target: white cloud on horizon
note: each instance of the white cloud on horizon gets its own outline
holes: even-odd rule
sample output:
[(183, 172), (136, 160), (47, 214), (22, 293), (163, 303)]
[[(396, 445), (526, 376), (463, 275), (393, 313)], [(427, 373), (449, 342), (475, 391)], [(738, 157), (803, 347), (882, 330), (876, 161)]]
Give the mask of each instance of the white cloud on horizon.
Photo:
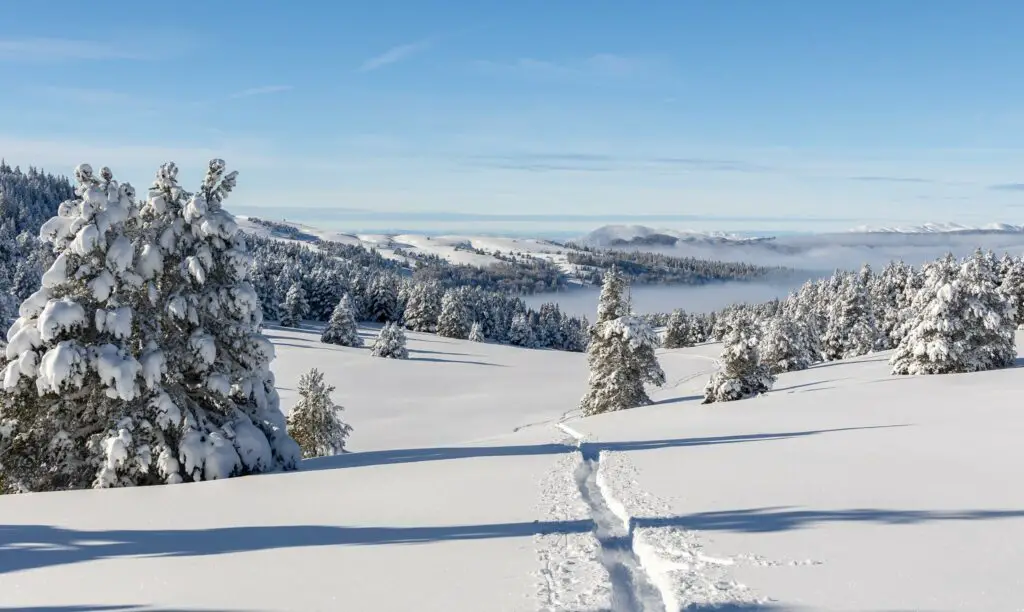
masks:
[(357, 72), (370, 72), (402, 61), (408, 59), (425, 51), (432, 47), (434, 43), (433, 39), (424, 39), (422, 40), (393, 47), (384, 52), (365, 61), (358, 68)]

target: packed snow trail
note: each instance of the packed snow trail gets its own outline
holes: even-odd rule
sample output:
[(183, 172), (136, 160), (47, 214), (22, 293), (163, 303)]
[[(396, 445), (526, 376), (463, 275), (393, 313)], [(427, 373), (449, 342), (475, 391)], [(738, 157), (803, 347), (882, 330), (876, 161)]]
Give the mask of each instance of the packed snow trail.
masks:
[(598, 483), (600, 464), (600, 451), (582, 442), (580, 448), (582, 459), (576, 470), (576, 479), (582, 498), (590, 509), (594, 525), (594, 533), (600, 545), (600, 560), (608, 572), (611, 583), (611, 608), (613, 612), (664, 612), (659, 593), (649, 581), (633, 549), (632, 531), (610, 507)]
[(600, 482), (600, 468), (601, 454), (598, 448), (586, 442), (582, 434), (559, 422), (558, 427), (574, 439), (582, 459), (575, 469), (575, 479), (581, 496), (588, 509), (594, 524), (594, 535), (600, 547), (598, 552), (599, 560), (608, 573), (611, 587), (611, 612), (665, 612), (661, 594), (652, 584), (634, 550), (633, 533), (631, 522), (618, 501), (608, 499)]

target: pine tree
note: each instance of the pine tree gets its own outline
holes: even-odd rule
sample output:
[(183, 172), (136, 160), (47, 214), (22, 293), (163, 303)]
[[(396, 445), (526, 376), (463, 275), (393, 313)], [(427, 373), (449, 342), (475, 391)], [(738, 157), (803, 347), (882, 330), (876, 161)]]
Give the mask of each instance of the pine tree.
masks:
[(798, 323), (787, 314), (781, 314), (769, 320), (763, 342), (760, 347), (760, 359), (769, 369), (772, 374), (776, 374), (807, 369), (810, 364), (810, 356)]
[(5, 396), (0, 406), (0, 481), (8, 491), (31, 491), (82, 488), (108, 480), (110, 471), (106, 461), (105, 434), (142, 401), (147, 374), (140, 359), (148, 364), (152, 354), (140, 354), (136, 306), (143, 281), (134, 273), (135, 253), (125, 225), (133, 223), (138, 211), (130, 184), (118, 185), (106, 167), (97, 178), (88, 164), (75, 168), (76, 198), (60, 204), (58, 214), (43, 225), (40, 236), (52, 245), (57, 258), (42, 278), (42, 287), (21, 305), (18, 318), (8, 331), (7, 364), (3, 372)]
[(235, 173), (224, 175), (223, 161), (213, 161), (200, 191), (192, 196), (177, 186), (175, 165), (163, 165), (145, 206), (139, 211), (133, 201), (134, 191), (127, 185), (118, 186), (106, 168), (95, 178), (87, 165), (78, 168), (79, 199), (65, 203), (41, 232), (53, 245), (58, 259), (43, 277), (43, 288), (22, 305), (22, 316), (11, 329), (0, 421), (3, 483), (14, 491), (172, 483), (294, 467), (299, 449), (286, 433), (269, 365), (274, 348), (258, 331), (261, 321), (259, 299), (247, 278), (252, 263), (235, 223), (219, 204), (234, 186)]
[(604, 276), (599, 302), (596, 325), (599, 325), (607, 321), (614, 320), (629, 313), (624, 295), (625, 289), (625, 281), (617, 268), (613, 266)]
[(517, 313), (513, 317), (509, 334), (509, 342), (514, 345), (526, 348), (536, 348), (536, 343), (532, 329), (529, 323), (526, 313)]
[(382, 328), (372, 347), (371, 354), (376, 357), (399, 359), (408, 359), (408, 352), (406, 346), (406, 337), (401, 327), (396, 323), (387, 323)]
[(691, 327), (690, 322), (685, 312), (679, 309), (675, 309), (672, 313), (668, 321), (665, 336), (663, 343), (663, 347), (667, 349), (683, 348), (693, 346)]
[(398, 321), (398, 290), (394, 276), (382, 274), (376, 277), (371, 283), (369, 289), (368, 303), (370, 320), (375, 322), (386, 323)]
[(594, 326), (588, 350), (588, 362), (590, 369), (587, 392), (581, 400), (580, 407), (584, 415), (592, 415), (615, 410), (627, 409), (649, 404), (651, 401), (645, 390), (645, 384), (664, 385), (665, 376), (655, 355), (657, 338), (650, 325), (638, 317), (624, 313), (626, 307), (622, 296), (624, 284), (620, 276), (614, 270), (605, 277), (598, 309), (598, 323)]
[(404, 318), (406, 327), (413, 331), (434, 333), (437, 329), (437, 324), (441, 309), (441, 292), (439, 286), (434, 282), (415, 284), (410, 291), (409, 298), (405, 309)]
[(280, 325), (284, 327), (299, 327), (300, 323), (307, 315), (309, 311), (309, 306), (307, 302), (305, 292), (302, 286), (299, 282), (294, 282), (288, 290), (285, 299), (280, 308)]
[(322, 372), (314, 368), (300, 378), (298, 385), (299, 400), (288, 416), (287, 423), (288, 432), (301, 448), (303, 458), (311, 458), (337, 455), (343, 453), (345, 442), (353, 428), (340, 420), (341, 406), (335, 405), (330, 396), (336, 388), (325, 384)]
[(903, 310), (910, 306), (909, 294), (907, 290), (910, 273), (909, 267), (901, 261), (891, 261), (876, 278), (870, 290), (870, 298), (875, 311), (875, 316), (878, 327), (878, 341), (876, 348), (880, 350), (892, 349), (898, 341), (893, 335), (902, 322)]
[[(158, 463), (168, 482), (215, 479), (235, 475), (294, 468), (301, 452), (295, 442), (288, 436), (270, 366), (275, 353), (270, 340), (260, 333), (262, 318), (259, 299), (249, 279), (253, 263), (243, 234), (221, 203), (235, 187), (237, 172), (226, 173), (223, 160), (212, 160), (199, 191), (188, 195), (175, 184), (176, 169), (171, 163), (162, 168), (143, 213), (147, 231), (159, 236), (157, 250), (141, 249), (140, 266), (163, 270), (149, 286), (150, 300), (161, 307), (153, 322), (162, 334), (162, 343), (157, 343), (163, 357), (161, 385), (150, 405), (155, 414), (148, 421), (166, 423), (161, 437), (173, 450)], [(157, 367), (143, 362), (147, 372)], [(134, 431), (144, 430), (146, 425), (140, 423)]]
[(350, 297), (345, 293), (332, 312), (331, 317), (321, 337), (321, 342), (350, 347), (363, 347), (363, 340), (359, 335), (356, 321), (353, 312)]
[(1005, 253), (999, 264), (999, 289), (1016, 309), (1015, 322), (1019, 329), (1024, 325), (1024, 258), (1011, 256)]
[(485, 338), (480, 324), (478, 322), (474, 322), (471, 328), (470, 333), (468, 339), (474, 342), (484, 342)]
[(722, 369), (711, 377), (705, 388), (705, 403), (732, 401), (749, 398), (769, 391), (776, 380), (767, 365), (761, 363), (757, 345), (757, 339), (752, 325), (746, 318), (737, 318), (724, 340), (724, 347), (721, 358)]
[(924, 266), (924, 284), (914, 298), (909, 318), (905, 323), (901, 341), (892, 355), (890, 362), (896, 375), (937, 374), (979, 371), (1007, 367), (1013, 364), (1016, 354), (1014, 346), (1014, 309), (1012, 303), (996, 288), (995, 261), (979, 252), (959, 266), (951, 255)]
[(878, 332), (865, 285), (866, 276), (863, 271), (860, 275), (845, 274), (839, 279), (834, 296), (828, 311), (828, 321), (823, 340), (825, 356), (830, 360), (849, 358), (867, 354), (874, 350), (878, 341)]
[(468, 339), (471, 323), (467, 305), (466, 294), (461, 288), (448, 289), (444, 294), (442, 301), (442, 306), (436, 331), (439, 336), (460, 339)]

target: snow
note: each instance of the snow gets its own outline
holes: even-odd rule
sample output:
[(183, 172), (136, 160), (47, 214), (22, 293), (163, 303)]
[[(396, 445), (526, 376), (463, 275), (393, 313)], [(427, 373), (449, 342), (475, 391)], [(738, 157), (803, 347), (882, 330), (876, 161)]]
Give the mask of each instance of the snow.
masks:
[(660, 239), (665, 242), (656, 243), (670, 246), (676, 242), (702, 242), (713, 243), (730, 242), (743, 243), (763, 240), (759, 238), (752, 238), (720, 232), (708, 232), (687, 230), (683, 231), (664, 228), (654, 228), (641, 225), (606, 225), (587, 233), (578, 240), (581, 244), (594, 247), (616, 247), (635, 242), (641, 242), (653, 239)]
[(882, 233), (917, 234), (954, 233), (958, 232), (969, 233), (979, 233), (983, 232), (994, 233), (1024, 233), (1024, 225), (1015, 225), (1003, 223), (993, 223), (971, 226), (948, 222), (943, 223), (925, 223), (920, 225), (904, 226), (859, 226), (850, 230), (851, 233)]
[[(266, 328), (278, 356), (273, 365), (284, 410), (295, 404), (298, 377), (314, 366), (321, 370), (354, 430), (345, 445), (350, 454), (305, 461), (301, 471), (183, 485), (0, 496), (0, 594), (8, 607), (246, 610), (537, 610), (678, 609), (688, 605), (774, 610), (1010, 610), (1024, 607), (1018, 573), (1024, 562), (1024, 493), (1018, 485), (1024, 415), (1018, 403), (1024, 368), (945, 376), (891, 377), (885, 352), (780, 375), (773, 391), (754, 399), (700, 406), (702, 387), (717, 366), (720, 344), (657, 352), (669, 384), (650, 393), (655, 405), (582, 419), (573, 410), (586, 387), (585, 355), (455, 340), (408, 331), (409, 360), (373, 359), (369, 350), (320, 343), (319, 330)], [(180, 457), (160, 456), (161, 465), (179, 461), (211, 478), (225, 476), (244, 462), (268, 460), (264, 444), (250, 445), (246, 420), (225, 426), (225, 436), (189, 437)], [(182, 418), (169, 396), (155, 399), (169, 420)], [(110, 460), (123, 461), (118, 449), (127, 430), (107, 441)]]

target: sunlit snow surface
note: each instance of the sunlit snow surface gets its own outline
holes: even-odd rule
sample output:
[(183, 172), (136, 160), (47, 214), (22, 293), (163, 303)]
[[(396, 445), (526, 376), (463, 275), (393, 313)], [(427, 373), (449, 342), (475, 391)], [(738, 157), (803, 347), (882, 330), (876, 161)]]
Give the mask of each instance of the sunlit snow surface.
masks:
[(676, 609), (787, 610), (1014, 610), (1023, 608), (1024, 492), (1018, 484), (1024, 457), (1024, 416), (1020, 402), (1024, 369), (927, 378), (892, 378), (883, 353), (781, 376), (773, 392), (755, 400), (701, 406), (699, 392), (716, 365), (716, 346), (658, 352), (669, 382), (646, 408), (579, 420), (573, 411), (586, 382), (585, 355), (529, 350), (409, 334), (410, 360), (373, 359), (367, 350), (320, 344), (314, 331), (268, 328), (279, 355), (274, 367), (285, 407), (294, 403), (298, 376), (313, 366), (323, 371), (354, 430), (348, 455), (305, 462), (303, 471), (189, 485), (0, 497), (0, 609), (73, 611), (96, 610), (647, 610)]

